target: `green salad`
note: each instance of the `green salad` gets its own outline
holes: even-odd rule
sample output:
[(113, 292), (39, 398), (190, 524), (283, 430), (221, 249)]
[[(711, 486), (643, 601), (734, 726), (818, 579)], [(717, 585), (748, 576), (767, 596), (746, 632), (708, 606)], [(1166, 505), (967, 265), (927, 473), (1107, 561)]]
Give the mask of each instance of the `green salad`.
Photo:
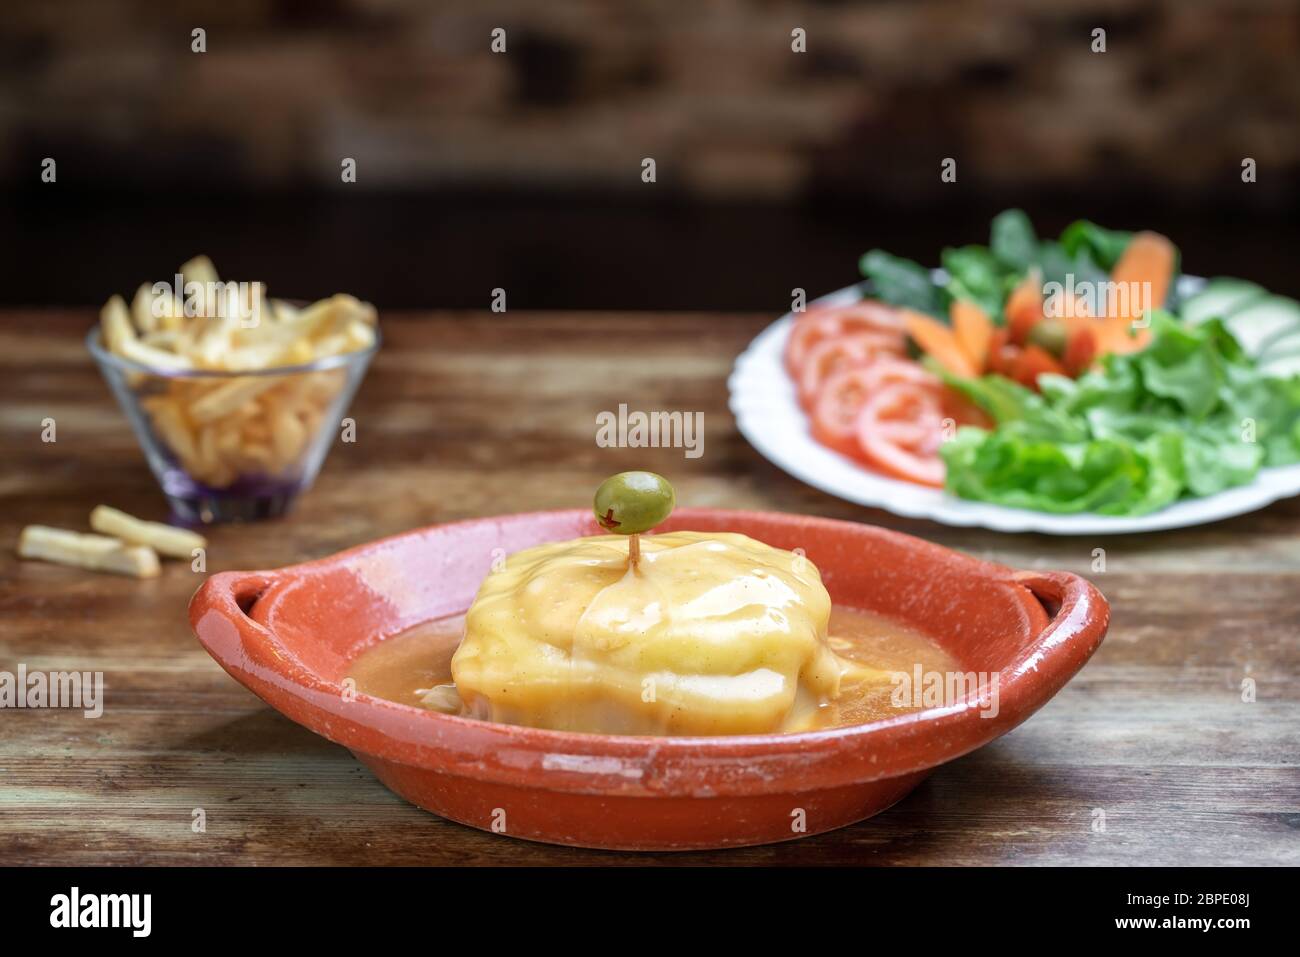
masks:
[(1164, 311), (1154, 314), (1152, 343), (1138, 353), (1105, 356), (1099, 367), (1075, 380), (1051, 373), (1039, 376), (1039, 394), (998, 375), (965, 380), (947, 375), (946, 380), (991, 415), (996, 425), (991, 431), (965, 426), (940, 450), (947, 467), (947, 487), (960, 497), (1049, 512), (1093, 511), (1112, 515), (1140, 515), (1163, 507), (1185, 496), (1205, 496), (1252, 481), (1260, 467), (1300, 462), (1300, 377), (1274, 378), (1262, 374), (1217, 317), (1191, 328)]
[[(1170, 243), (1155, 234), (1139, 234), (1148, 247), (1125, 258), (1135, 235), (1076, 222), (1056, 240), (1038, 240), (1023, 213), (1010, 211), (995, 219), (990, 245), (945, 250), (940, 279), (918, 265), (874, 250), (861, 263), (878, 299), (924, 317), (912, 319), (913, 355), (988, 418), (980, 426), (964, 425), (936, 450), (946, 467), (944, 487), (962, 498), (1054, 513), (1092, 512), (1120, 516), (1140, 516), (1187, 497), (1205, 496), (1252, 482), (1261, 468), (1300, 463), (1300, 304), (1238, 279), (1215, 279), (1181, 301), (1176, 296), (1179, 257)], [(1054, 320), (1038, 299), (1017, 300), (1017, 290), (1057, 281), (1095, 281), (1122, 274), (1152, 280), (1156, 300), (1120, 319), (1096, 310), (1086, 318)], [(960, 327), (954, 303), (971, 302), (988, 321), (988, 331)], [(1088, 340), (1075, 350), (1074, 339), (1085, 334)]]

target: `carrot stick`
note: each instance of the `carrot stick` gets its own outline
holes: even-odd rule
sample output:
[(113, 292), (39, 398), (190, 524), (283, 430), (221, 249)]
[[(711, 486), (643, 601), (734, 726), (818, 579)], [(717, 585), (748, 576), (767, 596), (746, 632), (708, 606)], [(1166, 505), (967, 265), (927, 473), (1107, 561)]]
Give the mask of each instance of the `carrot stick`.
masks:
[(950, 372), (965, 377), (972, 377), (978, 374), (976, 367), (959, 343), (952, 329), (930, 316), (909, 310), (902, 310), (905, 329), (922, 351), (931, 356)]
[(993, 325), (988, 316), (976, 304), (962, 300), (954, 300), (950, 307), (950, 316), (954, 332), (959, 343), (977, 371), (981, 372), (986, 368), (989, 346), (993, 333)]
[(1150, 339), (1150, 328), (1134, 328), (1133, 323), (1144, 316), (1148, 310), (1158, 308), (1164, 304), (1173, 277), (1176, 257), (1175, 246), (1165, 237), (1155, 232), (1140, 232), (1134, 236), (1111, 271), (1111, 282), (1116, 286), (1115, 313), (1107, 318), (1108, 329), (1105, 338), (1108, 351), (1125, 353), (1136, 351), (1144, 347)]
[(1121, 313), (1129, 320), (1140, 318), (1147, 309), (1156, 309), (1164, 304), (1173, 275), (1176, 253), (1175, 248), (1167, 238), (1154, 232), (1140, 232), (1134, 236), (1113, 268), (1110, 279), (1113, 284), (1127, 287), (1128, 295), (1118, 296)]

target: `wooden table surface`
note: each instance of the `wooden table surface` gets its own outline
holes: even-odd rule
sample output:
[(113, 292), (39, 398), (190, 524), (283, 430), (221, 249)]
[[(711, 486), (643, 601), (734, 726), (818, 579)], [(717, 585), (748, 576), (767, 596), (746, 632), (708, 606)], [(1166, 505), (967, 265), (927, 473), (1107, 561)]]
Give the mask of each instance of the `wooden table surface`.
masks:
[[(281, 717), (226, 675), (193, 640), (184, 609), (201, 578), (184, 563), (167, 563), (160, 579), (141, 582), (15, 559), (19, 528), (33, 522), (83, 529), (96, 502), (161, 520), (166, 508), (126, 423), (81, 344), (92, 312), (7, 312), (0, 321), (0, 670), (105, 672), (105, 711), (93, 721), (75, 710), (0, 711), (0, 864), (428, 864), (495, 863), (1243, 864), (1300, 862), (1300, 499), (1202, 528), (1130, 537), (1059, 538), (947, 528), (841, 503), (786, 476), (760, 458), (734, 430), (724, 383), (734, 357), (768, 319), (757, 315), (672, 314), (386, 315), (386, 342), (353, 406), (358, 441), (335, 446), (315, 487), (286, 520), (212, 530), (207, 571), (277, 566), (323, 555), (403, 529), (471, 516), (585, 504), (599, 478), (624, 468), (648, 467), (672, 476), (681, 503), (803, 512), (881, 524), (1015, 566), (1068, 569), (1090, 576), (1114, 606), (1110, 635), (1092, 661), (1058, 697), (1013, 733), (939, 770), (898, 806), (854, 827), (781, 845), (713, 853), (631, 855), (530, 844), (443, 821), (390, 795), (349, 753)], [(595, 415), (622, 402), (633, 408), (704, 411), (704, 455), (686, 460), (680, 450), (604, 450), (595, 445)], [(57, 422), (57, 442), (41, 442), (41, 421)], [(195, 808), (205, 809), (206, 832), (191, 830)], [(1096, 548), (1105, 548), (1106, 571), (1092, 571)], [(1242, 701), (1246, 678), (1255, 681), (1257, 701)]]

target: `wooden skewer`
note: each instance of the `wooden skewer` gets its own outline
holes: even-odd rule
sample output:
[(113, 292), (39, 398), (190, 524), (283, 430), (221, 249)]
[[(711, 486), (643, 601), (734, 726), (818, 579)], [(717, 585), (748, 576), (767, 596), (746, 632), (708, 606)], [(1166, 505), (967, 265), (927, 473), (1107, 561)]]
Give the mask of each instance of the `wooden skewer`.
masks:
[(633, 533), (629, 538), (629, 564), (631, 568), (635, 570), (638, 566), (640, 559), (640, 553), (639, 534)]

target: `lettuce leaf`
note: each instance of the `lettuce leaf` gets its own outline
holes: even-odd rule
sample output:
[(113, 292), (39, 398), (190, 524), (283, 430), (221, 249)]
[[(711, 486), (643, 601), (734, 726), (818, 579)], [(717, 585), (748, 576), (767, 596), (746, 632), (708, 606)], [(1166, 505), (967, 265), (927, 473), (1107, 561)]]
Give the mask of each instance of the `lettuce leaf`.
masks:
[(1005, 268), (1024, 274), (1037, 260), (1039, 246), (1035, 230), (1027, 214), (1018, 209), (1008, 209), (995, 217), (991, 225), (989, 251)]
[(1100, 268), (1110, 270), (1120, 258), (1132, 238), (1131, 232), (1106, 229), (1086, 220), (1078, 220), (1066, 228), (1061, 234), (1059, 243), (1069, 256), (1076, 257), (1085, 251)]
[(950, 297), (976, 303), (996, 324), (1001, 324), (1004, 301), (1019, 278), (1019, 273), (1009, 269), (987, 248), (974, 245), (944, 249), (941, 255), (941, 264), (948, 275), (946, 290)]
[(934, 284), (929, 270), (915, 262), (874, 248), (862, 256), (859, 265), (862, 275), (873, 283), (874, 296), (891, 305), (908, 308), (936, 316), (947, 322), (947, 298), (943, 289)]

